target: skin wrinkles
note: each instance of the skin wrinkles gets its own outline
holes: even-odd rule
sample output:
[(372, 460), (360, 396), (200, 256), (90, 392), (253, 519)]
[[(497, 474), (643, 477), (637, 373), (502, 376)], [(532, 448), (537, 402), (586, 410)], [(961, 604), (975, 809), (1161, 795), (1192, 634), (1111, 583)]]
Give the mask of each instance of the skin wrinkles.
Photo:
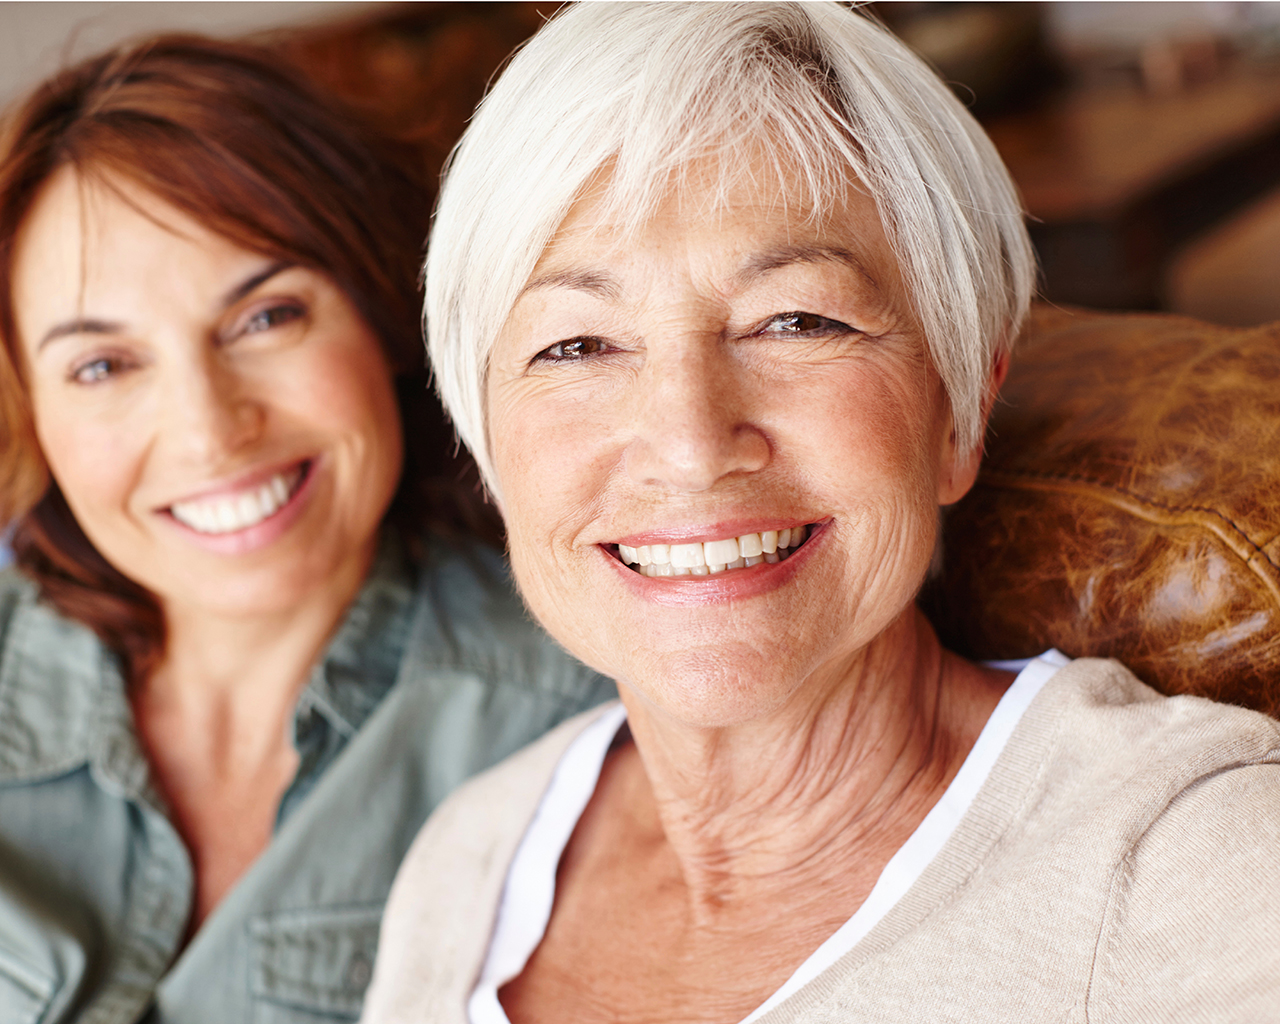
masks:
[[(975, 668), (943, 651), (912, 603), (933, 554), (938, 506), (960, 498), (976, 474), (977, 454), (956, 451), (948, 403), (872, 201), (852, 190), (846, 206), (814, 225), (799, 200), (778, 202), (781, 182), (744, 183), (713, 215), (690, 215), (710, 205), (673, 195), (625, 249), (588, 197), (573, 208), (533, 275), (556, 283), (525, 292), (496, 342), (488, 377), (489, 427), (516, 578), (532, 613), (576, 656), (618, 680), (635, 741), (615, 748), (561, 862), (555, 907), (546, 936), (523, 973), (499, 994), (512, 1020), (665, 1020), (676, 1005), (687, 1020), (742, 1019), (858, 908), (883, 868), (948, 785), (1011, 677)], [(657, 531), (674, 539), (712, 539), (719, 522), (822, 524), (773, 578), (786, 582), (749, 592), (726, 587), (672, 608), (645, 596), (682, 581), (639, 581), (608, 552), (617, 539)], [(814, 329), (792, 334), (767, 325), (796, 312)], [(581, 338), (596, 339), (575, 359), (557, 357), (552, 347)]]

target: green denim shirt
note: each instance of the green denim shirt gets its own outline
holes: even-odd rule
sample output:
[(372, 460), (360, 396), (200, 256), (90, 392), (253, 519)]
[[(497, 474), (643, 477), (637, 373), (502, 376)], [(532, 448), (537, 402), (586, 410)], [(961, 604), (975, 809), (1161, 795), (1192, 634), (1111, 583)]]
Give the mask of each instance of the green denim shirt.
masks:
[(305, 687), (292, 724), (301, 767), (282, 800), (271, 844), (180, 952), (194, 893), (192, 863), (149, 776), (116, 663), (90, 632), (38, 603), (33, 586), (12, 571), (0, 572), (0, 1024), (124, 1024), (135, 1021), (279, 1024), (356, 1019), (376, 951), (379, 918), (397, 865), (430, 810), (464, 778), (501, 760), (558, 722), (615, 694), (613, 684), (577, 663), (530, 623), (496, 554), (434, 547), (421, 570), (408, 565), (395, 544), (384, 544), (373, 571)]

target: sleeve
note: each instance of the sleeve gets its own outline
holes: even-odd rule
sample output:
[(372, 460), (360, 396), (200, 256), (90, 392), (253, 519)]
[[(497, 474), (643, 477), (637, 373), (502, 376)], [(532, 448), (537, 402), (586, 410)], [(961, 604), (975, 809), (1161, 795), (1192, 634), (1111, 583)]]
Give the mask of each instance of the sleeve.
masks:
[(1245, 1024), (1280, 1020), (1280, 763), (1237, 767), (1206, 777), (1179, 794), (1137, 841), (1115, 880), (1110, 910), (1098, 944), (1089, 1001), (1089, 1019), (1110, 1022), (1177, 1021), (1181, 1024)]

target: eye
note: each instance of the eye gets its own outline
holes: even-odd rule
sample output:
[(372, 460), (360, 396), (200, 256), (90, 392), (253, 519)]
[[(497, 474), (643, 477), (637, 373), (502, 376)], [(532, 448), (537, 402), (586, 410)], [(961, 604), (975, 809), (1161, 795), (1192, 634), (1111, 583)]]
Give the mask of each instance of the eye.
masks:
[(759, 333), (773, 333), (791, 336), (805, 336), (835, 334), (850, 334), (858, 332), (846, 324), (819, 315), (801, 311), (793, 311), (775, 315), (763, 324)]
[(127, 368), (126, 361), (117, 357), (99, 356), (73, 366), (69, 374), (69, 379), (76, 384), (91, 385), (103, 382), (117, 375)]
[(534, 357), (534, 362), (561, 362), (582, 360), (608, 351), (609, 345), (605, 340), (597, 337), (586, 336), (568, 339), (557, 343), (543, 350)]
[(304, 314), (303, 309), (296, 304), (288, 303), (268, 307), (255, 312), (243, 322), (240, 333), (245, 334), (261, 333), (286, 324), (301, 318)]

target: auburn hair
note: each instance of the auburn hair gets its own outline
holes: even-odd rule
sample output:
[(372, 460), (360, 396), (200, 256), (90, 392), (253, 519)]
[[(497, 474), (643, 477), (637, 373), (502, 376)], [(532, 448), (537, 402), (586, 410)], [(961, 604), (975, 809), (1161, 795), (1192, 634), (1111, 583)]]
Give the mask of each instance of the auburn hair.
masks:
[(12, 290), (16, 236), (51, 175), (68, 166), (81, 176), (108, 176), (129, 181), (244, 248), (318, 269), (344, 290), (380, 339), (396, 375), (405, 439), (405, 472), (390, 511), (411, 541), (428, 525), (481, 529), (488, 525), (460, 479), (466, 473), (423, 370), (417, 278), (433, 195), (407, 152), (398, 152), (326, 98), (322, 100), (278, 55), (252, 46), (170, 34), (132, 44), (80, 63), (48, 79), (9, 112), (0, 131), (0, 524), (11, 523), (15, 562), (39, 584), (43, 597), (62, 613), (89, 625), (120, 660), (127, 679), (143, 678), (162, 656), (166, 630), (158, 599), (112, 566), (86, 538), (46, 466), (36, 438), (15, 323)]

